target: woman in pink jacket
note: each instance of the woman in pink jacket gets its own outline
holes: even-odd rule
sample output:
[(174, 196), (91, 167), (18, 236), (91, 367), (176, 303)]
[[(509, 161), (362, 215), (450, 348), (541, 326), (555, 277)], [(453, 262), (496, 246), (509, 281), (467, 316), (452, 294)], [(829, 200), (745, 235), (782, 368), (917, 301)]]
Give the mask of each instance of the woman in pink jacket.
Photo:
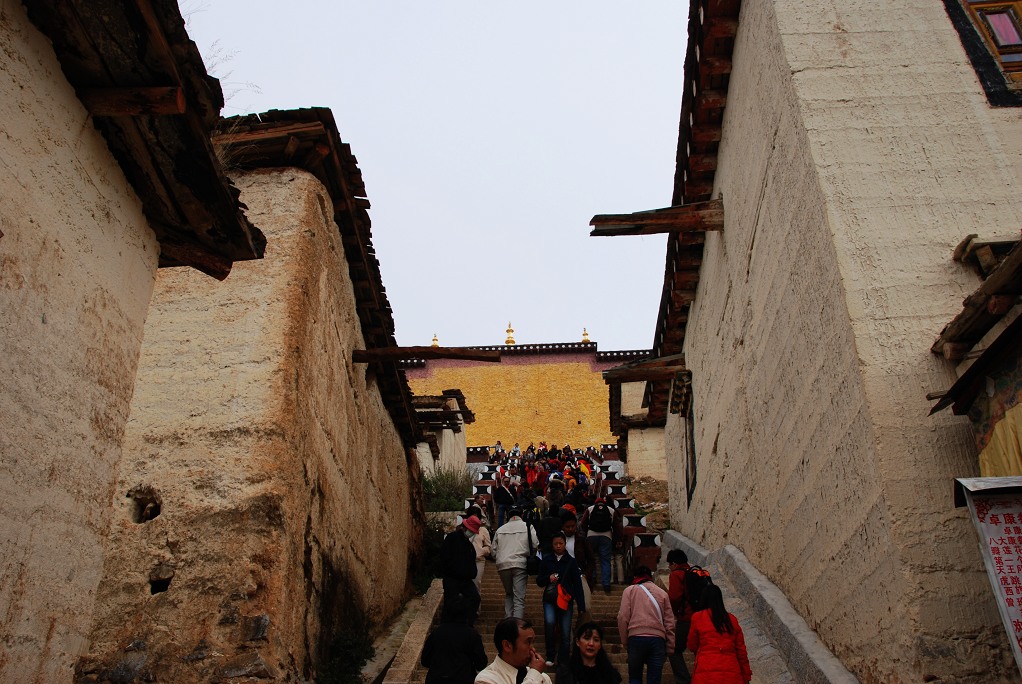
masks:
[(736, 618), (726, 611), (720, 588), (712, 584), (706, 587), (702, 596), (706, 609), (693, 614), (686, 647), (695, 652), (695, 666), (691, 680), (692, 684), (745, 684), (751, 681), (751, 671), (742, 630)]

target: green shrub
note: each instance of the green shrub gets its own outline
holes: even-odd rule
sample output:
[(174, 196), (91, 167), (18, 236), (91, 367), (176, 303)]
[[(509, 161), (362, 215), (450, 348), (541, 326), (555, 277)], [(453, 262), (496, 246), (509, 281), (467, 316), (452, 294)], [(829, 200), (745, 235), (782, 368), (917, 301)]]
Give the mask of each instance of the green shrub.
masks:
[(423, 479), (423, 490), (426, 512), (451, 511), (464, 511), (465, 499), (471, 495), (474, 478), (471, 472), (466, 468), (438, 468), (431, 473), (425, 475)]

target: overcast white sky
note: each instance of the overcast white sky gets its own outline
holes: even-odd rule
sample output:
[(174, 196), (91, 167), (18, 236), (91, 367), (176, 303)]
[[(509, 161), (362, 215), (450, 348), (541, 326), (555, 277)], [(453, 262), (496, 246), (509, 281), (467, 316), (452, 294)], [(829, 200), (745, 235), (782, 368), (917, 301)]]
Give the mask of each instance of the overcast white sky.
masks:
[(509, 320), (519, 344), (579, 341), (584, 325), (602, 350), (648, 348), (652, 343), (663, 278), (665, 237), (589, 238), (592, 214), (641, 211), (670, 205), (686, 43), (687, 3), (662, 0), (521, 0), (505, 3), (482, 0), (277, 0), (181, 0), (189, 31), (229, 99), (224, 115), (314, 106), (331, 107), (341, 134), (357, 156), (372, 207), (373, 236), (402, 346), (429, 344), (434, 333), (447, 346), (503, 343)]

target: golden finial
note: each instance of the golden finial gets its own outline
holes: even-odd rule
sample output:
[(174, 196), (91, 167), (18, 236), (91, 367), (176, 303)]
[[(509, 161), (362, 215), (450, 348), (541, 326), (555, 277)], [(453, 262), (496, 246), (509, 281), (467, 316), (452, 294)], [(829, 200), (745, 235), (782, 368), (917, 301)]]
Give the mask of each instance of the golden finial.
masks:
[(434, 334), (431, 346), (434, 347), (438, 347), (439, 345), (439, 341), (437, 336), (435, 332)]
[(589, 343), (590, 341), (589, 335), (586, 328), (584, 326), (582, 338), (581, 342), (584, 343)]
[(507, 337), (504, 344), (509, 345), (514, 345), (516, 344), (515, 340), (513, 336), (514, 330), (511, 326), (511, 322), (509, 320), (507, 331), (506, 329)]

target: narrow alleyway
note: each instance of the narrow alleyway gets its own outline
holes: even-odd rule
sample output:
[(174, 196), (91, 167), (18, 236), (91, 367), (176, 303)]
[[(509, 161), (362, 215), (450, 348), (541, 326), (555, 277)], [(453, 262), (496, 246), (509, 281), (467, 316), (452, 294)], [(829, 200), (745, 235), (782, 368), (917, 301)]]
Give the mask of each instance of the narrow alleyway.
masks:
[[(759, 627), (750, 610), (736, 598), (732, 589), (723, 577), (711, 565), (709, 569), (724, 592), (726, 604), (731, 612), (737, 616), (744, 631), (753, 673), (753, 684), (787, 684), (794, 681), (779, 652)], [(611, 595), (598, 591), (593, 594), (592, 614), (606, 632), (604, 645), (612, 662), (627, 681), (627, 659), (618, 634), (616, 617), (624, 585), (614, 584)], [(492, 661), (497, 654), (491, 639), (495, 626), (504, 617), (503, 600), (503, 589), (493, 565), (487, 567), (482, 583), (482, 602), (479, 619), (476, 626), (482, 636), (488, 659)], [(530, 581), (527, 593), (525, 618), (533, 624), (537, 635), (537, 650), (543, 653), (544, 634), (541, 589)], [(426, 670), (420, 666), (414, 672), (410, 680), (411, 684), (422, 684), (425, 680)], [(665, 665), (663, 684), (675, 684), (670, 665)], [(686, 657), (690, 670), (694, 665), (693, 653), (687, 652)]]
[[(722, 571), (710, 564), (707, 569), (724, 594), (726, 606), (738, 619), (744, 631), (753, 673), (753, 682), (757, 684), (786, 684), (794, 681), (779, 651), (759, 625), (752, 610), (742, 602)], [(623, 463), (608, 461), (598, 467), (605, 475), (610, 499), (614, 501), (615, 508), (623, 514), (627, 539), (631, 549), (624, 563), (630, 562), (633, 553), (637, 562), (654, 566), (659, 561), (658, 571), (660, 583), (666, 587), (667, 577), (666, 564), (661, 557), (660, 536), (646, 531), (643, 518), (637, 515), (626, 486), (618, 480)], [(603, 627), (605, 634), (604, 646), (613, 664), (627, 682), (627, 658), (618, 633), (616, 618), (625, 584), (619, 575), (621, 565), (615, 562), (615, 583), (609, 595), (598, 589), (592, 593), (592, 616)], [(491, 639), (495, 626), (504, 616), (503, 588), (494, 565), (488, 562), (482, 582), (482, 602), (476, 626), (482, 637), (490, 661), (497, 655)], [(542, 591), (531, 576), (527, 591), (525, 618), (535, 627), (537, 649), (545, 656)], [(483, 493), (492, 483), (493, 468), (487, 467), (477, 485), (477, 493)], [(422, 684), (425, 680), (426, 670), (418, 665), (408, 681), (414, 684)], [(669, 665), (664, 666), (663, 684), (674, 684), (674, 678)], [(694, 654), (686, 652), (690, 672), (694, 666)]]

